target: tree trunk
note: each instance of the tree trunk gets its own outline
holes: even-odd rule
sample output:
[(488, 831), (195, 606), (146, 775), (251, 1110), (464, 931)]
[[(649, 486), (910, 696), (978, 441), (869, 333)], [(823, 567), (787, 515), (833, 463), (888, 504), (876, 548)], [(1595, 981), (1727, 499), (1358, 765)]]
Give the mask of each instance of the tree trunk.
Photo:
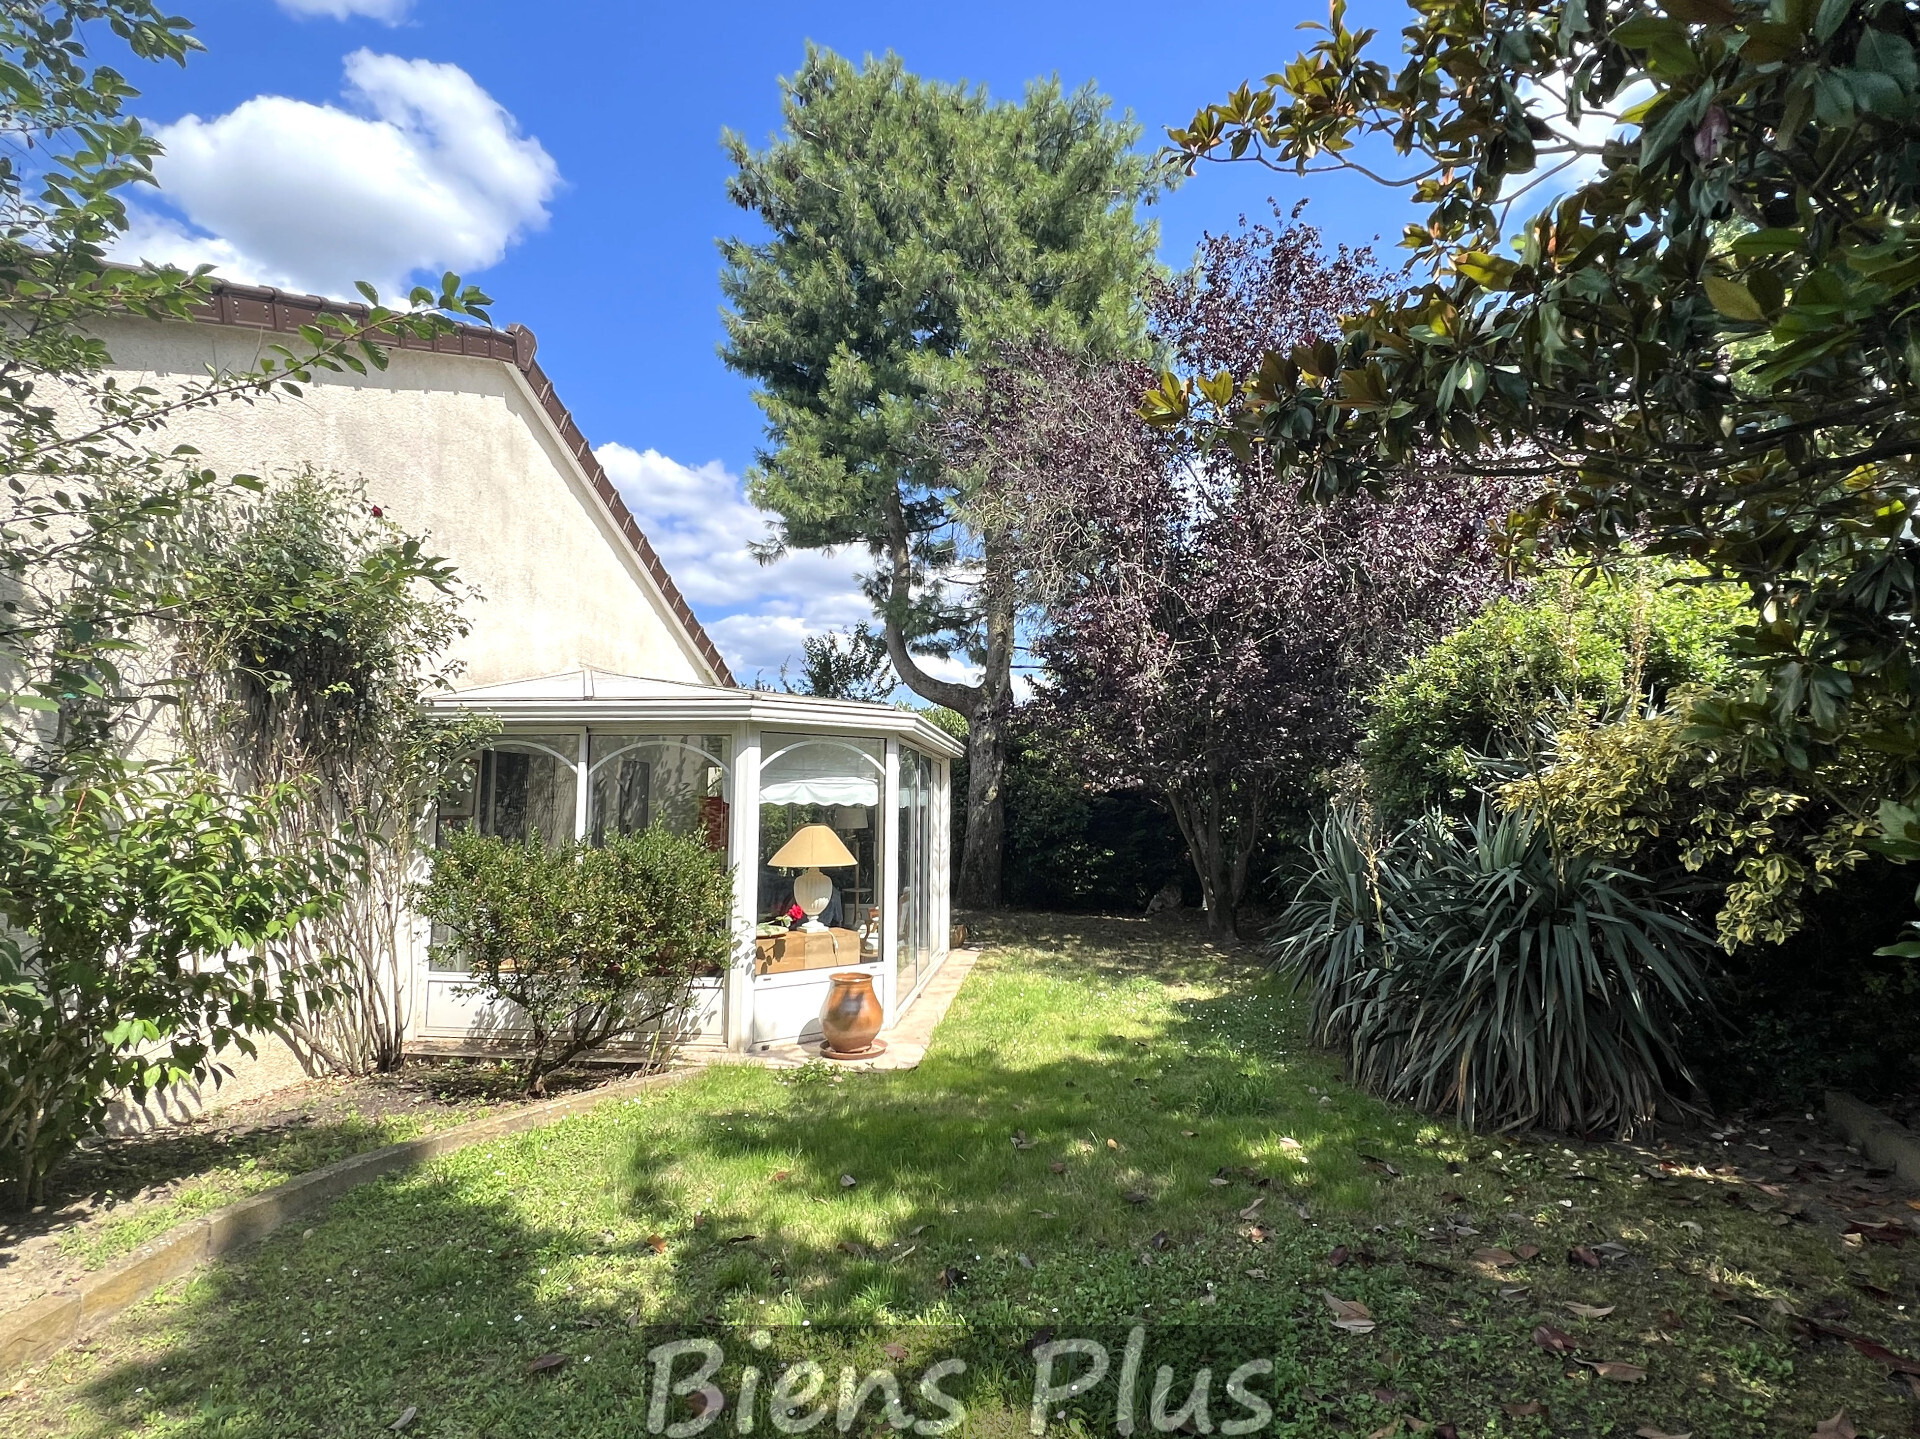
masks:
[(1219, 795), (1209, 793), (1202, 804), (1195, 804), (1186, 794), (1169, 792), (1166, 801), (1188, 846), (1189, 857), (1200, 881), (1209, 930), (1218, 940), (1237, 940), (1237, 908), (1239, 897), (1234, 884), (1233, 863), (1221, 832)]
[(968, 749), (967, 824), (955, 903), (967, 908), (994, 908), (1000, 903), (1005, 832), (1004, 778), (1009, 717), (1005, 706), (985, 707), (969, 719)]
[(883, 633), (890, 658), (901, 681), (918, 696), (962, 714), (969, 722), (965, 841), (955, 899), (963, 907), (992, 908), (1000, 904), (1005, 829), (1004, 778), (1012, 699), (1011, 684), (1016, 617), (1011, 578), (997, 567), (994, 546), (987, 545), (985, 571), (981, 586), (986, 649), (983, 683), (970, 686), (930, 676), (911, 654), (901, 620), (911, 599), (911, 549), (903, 511), (896, 491), (888, 501), (890, 580), (889, 602), (883, 616)]

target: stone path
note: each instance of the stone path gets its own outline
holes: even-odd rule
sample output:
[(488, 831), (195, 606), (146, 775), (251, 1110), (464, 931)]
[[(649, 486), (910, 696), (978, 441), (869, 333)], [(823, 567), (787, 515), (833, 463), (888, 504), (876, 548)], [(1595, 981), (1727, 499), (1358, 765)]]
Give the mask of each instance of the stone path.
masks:
[[(935, 1028), (945, 1016), (959, 990), (983, 951), (973, 948), (952, 950), (899, 1023), (884, 1029), (879, 1037), (888, 1045), (884, 1053), (871, 1059), (843, 1062), (848, 1069), (879, 1071), (914, 1069), (922, 1061)], [(682, 1063), (748, 1062), (780, 1068), (791, 1068), (822, 1059), (819, 1043), (810, 1044), (784, 1043), (758, 1046), (748, 1053), (732, 1053), (717, 1049), (696, 1052), (682, 1051)]]

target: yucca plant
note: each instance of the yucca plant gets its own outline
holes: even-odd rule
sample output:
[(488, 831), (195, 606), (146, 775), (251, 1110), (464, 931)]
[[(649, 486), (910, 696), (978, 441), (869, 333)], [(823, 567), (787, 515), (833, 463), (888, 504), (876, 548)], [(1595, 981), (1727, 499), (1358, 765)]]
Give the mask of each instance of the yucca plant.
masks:
[(1433, 814), (1393, 836), (1372, 836), (1351, 812), (1335, 812), (1312, 836), (1307, 874), (1270, 941), (1270, 956), (1309, 990), (1316, 1041), (1346, 1051), (1353, 1080), (1383, 1095), (1487, 1129), (1541, 1128), (1626, 1134), (1648, 1122), (1664, 1102), (1684, 1106), (1695, 1086), (1674, 1037), (1678, 1020), (1707, 1005), (1700, 961), (1709, 941), (1682, 916), (1676, 894), (1592, 855), (1558, 848), (1546, 826), (1519, 812), (1460, 825)]

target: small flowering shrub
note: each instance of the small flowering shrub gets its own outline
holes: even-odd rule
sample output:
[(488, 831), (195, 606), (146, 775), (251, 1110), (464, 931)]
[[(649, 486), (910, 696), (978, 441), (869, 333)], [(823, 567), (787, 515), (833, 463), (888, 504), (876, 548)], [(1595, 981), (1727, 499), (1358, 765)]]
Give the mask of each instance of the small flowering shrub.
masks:
[(419, 913), (436, 923), (435, 952), (453, 959), (473, 976), (468, 991), (512, 1006), (504, 1035), (523, 1049), (523, 1076), (530, 1094), (541, 1095), (552, 1072), (624, 1035), (654, 1033), (656, 1059), (676, 1016), (684, 1011), (692, 979), (721, 972), (731, 955), (732, 877), (721, 856), (700, 840), (655, 827), (592, 846), (574, 843), (550, 845), (537, 836), (519, 844), (465, 830), (450, 834), (418, 896)]

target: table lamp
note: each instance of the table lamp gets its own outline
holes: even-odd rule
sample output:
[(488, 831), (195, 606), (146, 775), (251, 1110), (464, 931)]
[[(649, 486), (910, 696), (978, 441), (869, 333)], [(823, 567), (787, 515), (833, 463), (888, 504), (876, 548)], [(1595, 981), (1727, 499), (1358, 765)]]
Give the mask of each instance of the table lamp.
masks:
[(811, 824), (800, 828), (767, 862), (775, 868), (803, 868), (804, 872), (793, 880), (794, 899), (808, 916), (801, 928), (810, 931), (822, 931), (827, 928), (816, 918), (832, 899), (833, 884), (820, 868), (854, 865), (856, 860), (832, 828), (824, 824)]

